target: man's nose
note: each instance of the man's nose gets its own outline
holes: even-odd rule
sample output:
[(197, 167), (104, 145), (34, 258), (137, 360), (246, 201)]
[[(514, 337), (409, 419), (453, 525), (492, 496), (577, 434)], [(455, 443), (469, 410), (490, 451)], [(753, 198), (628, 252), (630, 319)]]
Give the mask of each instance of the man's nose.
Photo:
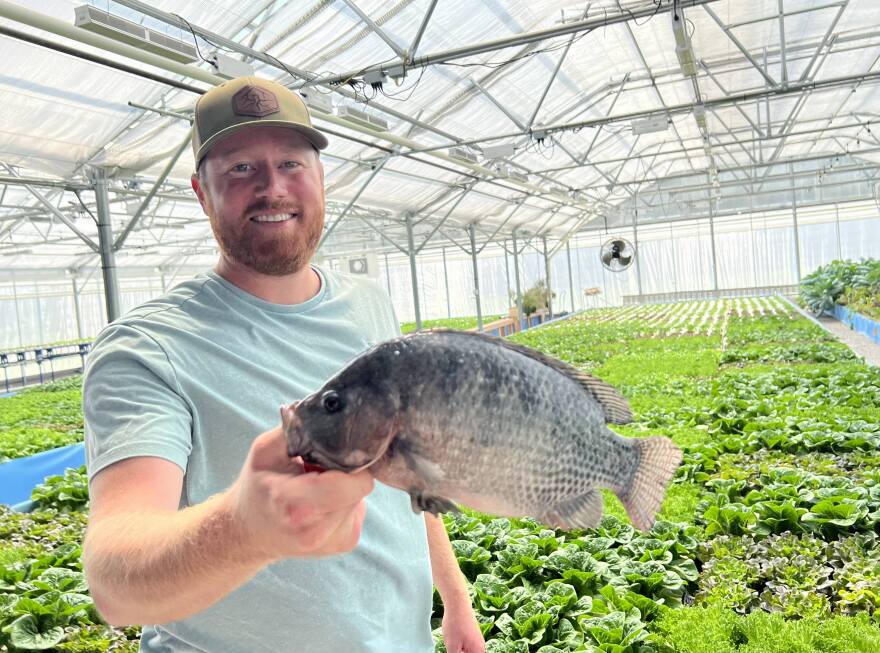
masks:
[(282, 172), (272, 167), (267, 167), (261, 173), (257, 190), (260, 195), (269, 198), (279, 198), (287, 195), (287, 189), (284, 176)]

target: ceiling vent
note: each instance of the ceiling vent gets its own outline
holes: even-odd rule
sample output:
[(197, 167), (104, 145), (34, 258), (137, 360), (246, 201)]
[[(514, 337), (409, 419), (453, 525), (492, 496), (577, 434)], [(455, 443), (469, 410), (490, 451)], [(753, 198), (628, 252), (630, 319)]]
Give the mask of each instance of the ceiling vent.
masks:
[(362, 127), (376, 131), (388, 131), (389, 126), (388, 122), (379, 117), (365, 112), (348, 105), (341, 105), (338, 110), (338, 116)]
[(172, 59), (181, 63), (189, 63), (199, 60), (198, 52), (194, 44), (185, 42), (139, 24), (122, 18), (88, 5), (75, 7), (75, 26), (142, 49), (149, 52)]

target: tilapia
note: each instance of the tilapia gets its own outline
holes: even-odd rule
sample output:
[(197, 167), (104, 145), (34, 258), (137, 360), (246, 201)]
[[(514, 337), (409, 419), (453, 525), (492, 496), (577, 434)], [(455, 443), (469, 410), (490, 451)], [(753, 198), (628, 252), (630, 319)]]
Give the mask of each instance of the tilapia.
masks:
[(650, 529), (682, 454), (668, 437), (625, 438), (608, 429), (607, 423), (624, 424), (633, 420), (627, 400), (608, 384), (557, 359), (522, 345), (474, 332), (435, 330), (408, 335), (378, 344), (354, 360), (309, 397), (280, 409), (290, 456), (301, 456), (308, 465), (350, 472), (367, 468), (377, 480), (410, 493), (413, 510), (435, 513), (457, 510), (456, 503), (490, 514), (517, 517), (528, 516), (562, 529), (594, 527), (602, 517), (603, 501), (599, 488), (608, 488), (620, 498), (636, 528)]

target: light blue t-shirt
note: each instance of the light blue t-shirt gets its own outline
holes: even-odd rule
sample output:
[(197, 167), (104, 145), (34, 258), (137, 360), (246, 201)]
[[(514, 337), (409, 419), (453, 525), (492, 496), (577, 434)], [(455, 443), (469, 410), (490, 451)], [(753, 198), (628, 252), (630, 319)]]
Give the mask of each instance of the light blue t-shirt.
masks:
[[(398, 335), (398, 326), (387, 294), (371, 281), (318, 268), (322, 290), (313, 298), (299, 305), (276, 305), (250, 295), (212, 272), (177, 286), (166, 295), (142, 305), (105, 328), (96, 341), (88, 360), (83, 395), (89, 479), (112, 463), (135, 456), (156, 456), (174, 462), (185, 471), (181, 507), (196, 504), (229, 487), (238, 475), (254, 437), (280, 423), (279, 406), (309, 395), (349, 361), (374, 344)], [(151, 653), (194, 652), (227, 653), (430, 653), (433, 649), (430, 625), (432, 582), (424, 518), (412, 512), (408, 494), (378, 483), (367, 499), (367, 512), (359, 545), (353, 552), (321, 560), (286, 560), (266, 567), (255, 577), (201, 613), (181, 621), (144, 627), (140, 650)]]

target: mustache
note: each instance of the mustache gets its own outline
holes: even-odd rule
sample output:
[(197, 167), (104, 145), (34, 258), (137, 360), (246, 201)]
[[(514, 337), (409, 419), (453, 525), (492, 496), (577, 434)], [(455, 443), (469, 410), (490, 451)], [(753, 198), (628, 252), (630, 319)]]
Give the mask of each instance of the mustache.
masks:
[(258, 200), (247, 206), (244, 212), (244, 217), (256, 212), (273, 211), (280, 213), (300, 213), (296, 205), (289, 202), (281, 201)]

